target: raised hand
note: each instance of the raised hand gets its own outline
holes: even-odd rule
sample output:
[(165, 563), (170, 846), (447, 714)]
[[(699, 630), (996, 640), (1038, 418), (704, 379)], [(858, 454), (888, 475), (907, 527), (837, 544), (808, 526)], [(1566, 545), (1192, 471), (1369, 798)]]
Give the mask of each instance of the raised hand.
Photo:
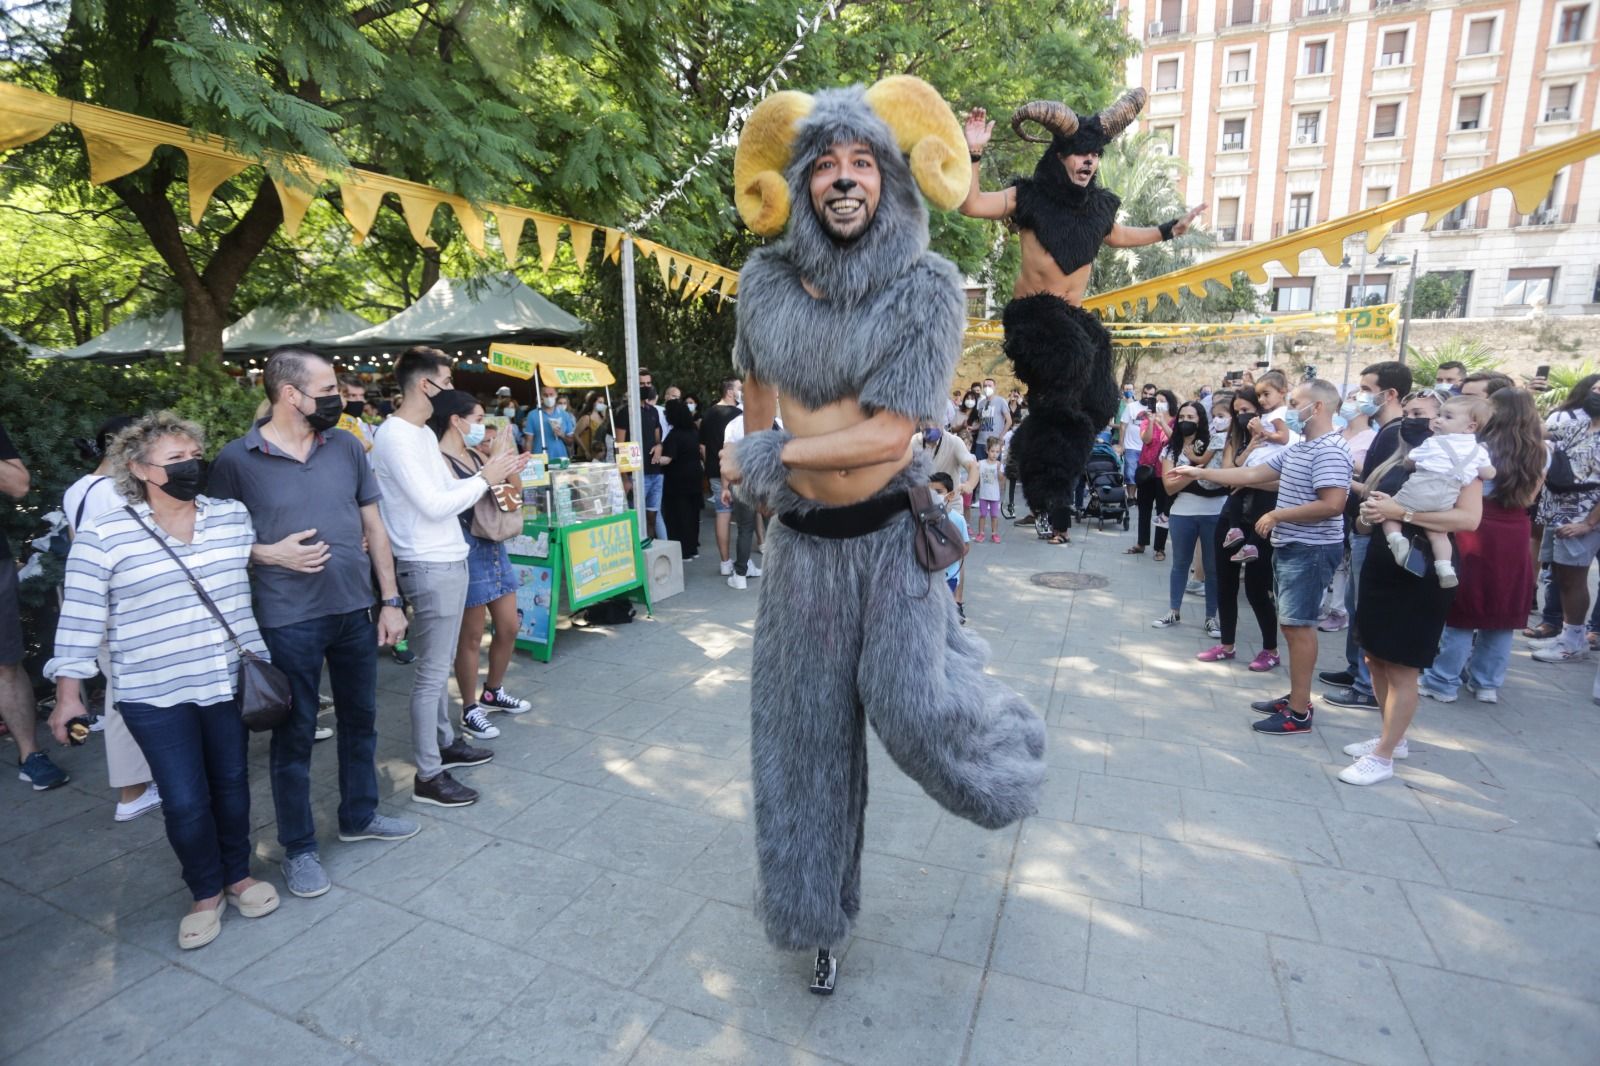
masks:
[(1194, 219), (1206, 210), (1208, 205), (1202, 204), (1189, 210), (1174, 224), (1172, 232), (1174, 237), (1181, 236), (1188, 232)]
[(995, 122), (987, 119), (986, 110), (980, 107), (970, 110), (965, 121), (963, 132), (970, 151), (975, 154), (982, 152), (990, 141)]

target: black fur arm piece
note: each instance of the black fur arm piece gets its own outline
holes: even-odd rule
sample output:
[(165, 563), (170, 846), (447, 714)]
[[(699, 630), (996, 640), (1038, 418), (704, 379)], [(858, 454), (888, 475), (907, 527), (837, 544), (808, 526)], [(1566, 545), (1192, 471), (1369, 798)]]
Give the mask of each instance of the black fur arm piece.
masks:
[(757, 505), (768, 506), (781, 497), (787, 487), (789, 471), (781, 459), (782, 449), (793, 436), (786, 430), (764, 430), (748, 434), (735, 445), (735, 454), (741, 478), (737, 488), (746, 499)]
[(1173, 240), (1173, 230), (1178, 220), (1175, 218), (1162, 223), (1158, 227), (1163, 242)]
[(917, 420), (938, 418), (943, 415), (946, 391), (954, 375), (966, 322), (965, 300), (958, 272), (951, 262), (929, 253), (895, 286), (892, 300), (878, 310), (865, 349), (884, 353), (877, 366), (865, 379), (857, 401), (869, 412), (885, 410)]

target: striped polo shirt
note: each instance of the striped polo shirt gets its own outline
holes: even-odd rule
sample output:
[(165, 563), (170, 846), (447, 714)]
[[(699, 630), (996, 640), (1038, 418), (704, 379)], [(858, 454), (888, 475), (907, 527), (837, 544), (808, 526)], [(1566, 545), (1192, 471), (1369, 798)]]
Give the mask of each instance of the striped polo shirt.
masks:
[[(44, 667), (46, 677), (92, 678), (99, 671), (96, 660), (102, 639), (107, 639), (118, 700), (166, 708), (185, 703), (209, 705), (233, 698), (239, 655), (170, 555), (125, 509), (115, 509), (98, 517), (77, 532), (66, 564), (64, 598), (55, 640), (55, 657)], [(211, 597), (245, 647), (265, 658), (269, 657), (252, 614), (248, 565), (255, 534), (246, 508), (237, 501), (198, 497), (193, 542), (184, 545), (156, 525), (147, 501), (132, 504), (137, 515), (170, 546)]]
[[(1281, 510), (1318, 501), (1318, 490), (1329, 488), (1349, 490), (1353, 468), (1353, 459), (1347, 443), (1336, 429), (1319, 437), (1303, 440), (1272, 456), (1266, 463), (1280, 475), (1276, 509)], [(1343, 544), (1343, 516), (1342, 511), (1328, 518), (1313, 522), (1280, 522), (1273, 529), (1271, 541), (1274, 546), (1290, 543), (1311, 544)]]

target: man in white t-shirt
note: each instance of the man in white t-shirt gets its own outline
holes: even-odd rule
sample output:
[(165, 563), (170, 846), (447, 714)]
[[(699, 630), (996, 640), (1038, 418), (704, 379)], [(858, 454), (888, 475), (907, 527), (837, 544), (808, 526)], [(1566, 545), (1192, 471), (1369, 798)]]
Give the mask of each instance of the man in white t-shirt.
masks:
[(983, 384), (983, 397), (978, 404), (980, 423), (978, 431), (975, 436), (975, 445), (983, 446), (991, 437), (1001, 437), (1011, 428), (1012, 420), (1009, 403), (997, 393), (996, 384), (994, 378), (985, 378)]

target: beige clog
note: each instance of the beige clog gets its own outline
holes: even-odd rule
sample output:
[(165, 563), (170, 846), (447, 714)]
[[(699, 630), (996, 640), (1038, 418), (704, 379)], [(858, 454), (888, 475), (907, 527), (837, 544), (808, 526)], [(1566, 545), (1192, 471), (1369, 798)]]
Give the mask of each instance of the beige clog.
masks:
[(226, 900), (219, 900), (217, 908), (186, 914), (181, 921), (178, 936), (178, 947), (183, 950), (190, 950), (203, 947), (215, 940), (220, 932), (222, 917), (227, 905)]
[(245, 918), (258, 918), (271, 913), (277, 909), (280, 903), (280, 898), (275, 888), (269, 883), (259, 881), (243, 892), (236, 894), (230, 892), (226, 894), (227, 901)]

